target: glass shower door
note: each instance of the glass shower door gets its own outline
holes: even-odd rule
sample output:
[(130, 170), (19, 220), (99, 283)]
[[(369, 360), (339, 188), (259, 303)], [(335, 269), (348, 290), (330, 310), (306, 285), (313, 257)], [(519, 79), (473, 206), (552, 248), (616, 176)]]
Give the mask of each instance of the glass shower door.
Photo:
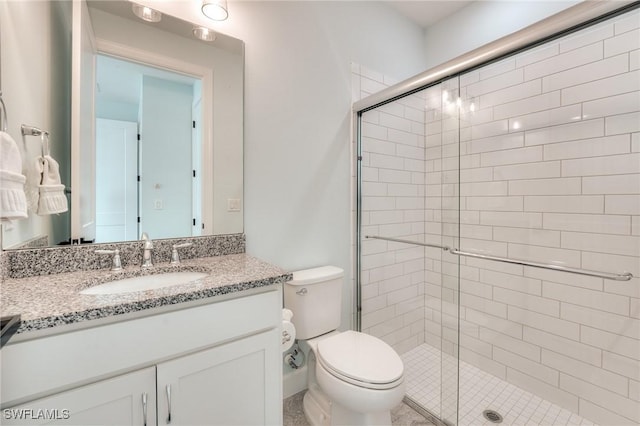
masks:
[(458, 294), (459, 282), (458, 257), (443, 251), (442, 246), (457, 246), (459, 231), (459, 131), (458, 80), (453, 79), (362, 113), (360, 120), (359, 158), (360, 162), (358, 181), (361, 200), (359, 216), (360, 244), (359, 248), (361, 315), (361, 330), (384, 340), (400, 354), (404, 362), (408, 402), (419, 411), (451, 424), (457, 424), (458, 400)]
[[(460, 249), (468, 252), (526, 262), (519, 264), (462, 256), (460, 260), (460, 425), (476, 425), (502, 417), (504, 424), (579, 424), (628, 425), (640, 423), (639, 391), (632, 391), (640, 376), (640, 336), (638, 274), (640, 266), (640, 229), (637, 225), (640, 212), (640, 71), (637, 59), (640, 33), (640, 15), (638, 8), (460, 75), (462, 111), (468, 116), (461, 118), (460, 196), (461, 210)], [(577, 274), (528, 265), (527, 261), (574, 270)], [(624, 282), (623, 272), (630, 272), (636, 277)]]
[(414, 93), (363, 111), (359, 123), (359, 282), (361, 305), (361, 329), (390, 343), (404, 359), (408, 402), (447, 424), (638, 424), (640, 420), (640, 277), (640, 63), (639, 58), (640, 14), (637, 4), (530, 48), (499, 59)]

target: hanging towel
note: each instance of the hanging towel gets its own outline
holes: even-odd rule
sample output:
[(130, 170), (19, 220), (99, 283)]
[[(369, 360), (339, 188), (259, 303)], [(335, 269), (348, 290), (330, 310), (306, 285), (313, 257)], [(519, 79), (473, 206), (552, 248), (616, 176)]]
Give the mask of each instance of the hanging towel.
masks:
[(66, 212), (68, 209), (67, 202), (67, 198), (64, 192), (65, 187), (61, 182), (58, 163), (49, 155), (43, 155), (45, 156), (36, 158), (36, 167), (40, 174), (39, 194), (37, 212), (38, 215), (46, 215)]
[(26, 179), (22, 173), (22, 162), (20, 152), (17, 145), (10, 135), (4, 131), (0, 131), (0, 222), (8, 221), (27, 217), (27, 204), (24, 190), (24, 186)]

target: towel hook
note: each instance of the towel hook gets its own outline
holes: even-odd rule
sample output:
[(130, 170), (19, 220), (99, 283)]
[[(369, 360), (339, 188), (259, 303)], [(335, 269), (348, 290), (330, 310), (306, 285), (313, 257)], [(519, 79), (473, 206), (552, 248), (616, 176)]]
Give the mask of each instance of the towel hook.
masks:
[(40, 129), (34, 126), (33, 126), (22, 124), (21, 127), (21, 132), (23, 136), (41, 136), (45, 132), (48, 136), (48, 132)]
[(6, 107), (2, 97), (2, 91), (0, 91), (0, 104), (2, 111), (2, 120), (1, 127), (0, 127), (2, 131), (7, 132), (8, 128), (8, 123)]
[[(43, 159), (45, 155), (49, 155), (49, 137), (50, 133), (48, 131), (42, 130), (34, 126), (22, 124), (21, 127), (21, 132), (23, 136), (40, 136), (41, 140), (41, 155)], [(46, 137), (46, 142), (44, 141)]]

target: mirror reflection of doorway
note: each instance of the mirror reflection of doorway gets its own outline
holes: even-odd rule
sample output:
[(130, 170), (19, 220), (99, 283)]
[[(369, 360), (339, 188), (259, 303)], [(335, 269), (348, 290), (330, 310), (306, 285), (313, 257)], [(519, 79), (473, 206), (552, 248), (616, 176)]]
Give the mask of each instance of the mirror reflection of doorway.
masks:
[(96, 63), (96, 220), (96, 242), (111, 242), (138, 239), (143, 230), (153, 238), (166, 238), (199, 234), (200, 210), (197, 197), (192, 196), (199, 190), (200, 134), (195, 130), (201, 99), (201, 85), (198, 79), (108, 56), (98, 55)]
[(137, 139), (138, 127), (136, 122), (100, 118), (96, 118), (96, 242), (106, 242), (136, 240), (138, 236), (138, 184), (137, 180), (138, 168), (138, 143)]

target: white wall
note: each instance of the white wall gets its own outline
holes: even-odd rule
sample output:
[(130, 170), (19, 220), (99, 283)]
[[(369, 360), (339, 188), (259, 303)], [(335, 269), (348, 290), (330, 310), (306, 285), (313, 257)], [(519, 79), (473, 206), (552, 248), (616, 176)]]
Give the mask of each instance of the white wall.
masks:
[(432, 26), (425, 31), (425, 43), (428, 68), (434, 67), (469, 51), (528, 26), (563, 10), (581, 1), (580, 0), (544, 1), (516, 1), (476, 1), (445, 19)]
[(139, 104), (135, 103), (120, 102), (114, 101), (107, 101), (103, 100), (102, 102), (96, 102), (96, 117), (114, 120), (137, 122), (138, 118)]
[[(1, 2), (0, 7), (0, 37), (2, 41), (1, 84), (8, 117), (8, 132), (20, 147), (24, 167), (23, 174), (27, 174), (27, 166), (32, 169), (37, 156), (41, 155), (40, 138), (30, 136), (23, 140), (20, 130), (21, 124), (28, 124), (51, 132), (51, 155), (59, 162), (62, 183), (68, 186), (70, 182), (69, 141), (70, 99), (69, 95), (71, 54), (70, 32), (71, 4), (64, 2)], [(69, 238), (69, 214), (42, 216), (35, 215), (36, 204), (32, 202), (28, 218), (16, 221), (9, 225), (3, 225), (3, 247), (17, 247), (30, 239), (45, 235), (54, 244)], [(37, 183), (28, 177), (26, 189), (29, 200), (37, 200)], [(58, 55), (54, 57), (50, 54), (52, 45), (57, 46)]]
[[(576, 2), (479, 2), (462, 10), (424, 34), (423, 30), (379, 2), (243, 2), (229, 3), (229, 19), (219, 24), (206, 20), (193, 3), (153, 4), (156, 8), (194, 22), (198, 22), (245, 41), (245, 229), (249, 253), (290, 270), (326, 264), (334, 264), (349, 270), (351, 256), (350, 241), (350, 155), (349, 151), (351, 90), (350, 61), (387, 75), (403, 79), (559, 11)], [(343, 326), (347, 326), (351, 311), (351, 288), (346, 288), (343, 310)], [(453, 37), (449, 30), (455, 24), (462, 28), (478, 27), (478, 31), (460, 30)], [(508, 25), (503, 19), (498, 26), (492, 18), (509, 12)]]
[[(377, 3), (356, 3), (327, 2), (323, 3), (252, 3), (248, 26), (252, 31), (242, 36), (246, 42), (246, 61), (245, 214), (248, 252), (290, 270), (332, 263), (350, 272), (351, 252), (350, 206), (352, 201), (350, 189), (351, 155), (350, 151), (351, 87), (350, 62), (356, 62), (399, 78), (405, 78), (424, 69), (422, 31), (403, 18), (390, 13), (384, 5)], [(343, 327), (349, 327), (352, 310), (352, 289), (346, 285), (343, 297)]]
[(186, 19), (207, 25), (245, 41), (245, 226), (248, 253), (290, 270), (333, 264), (347, 270), (343, 304), (343, 327), (349, 327), (352, 310), (352, 288), (346, 284), (350, 282), (351, 242), (350, 144), (351, 96), (351, 61), (402, 80), (425, 70), (423, 30), (380, 2), (229, 2), (230, 20), (217, 24), (206, 20), (192, 4), (157, 4), (156, 7)]

